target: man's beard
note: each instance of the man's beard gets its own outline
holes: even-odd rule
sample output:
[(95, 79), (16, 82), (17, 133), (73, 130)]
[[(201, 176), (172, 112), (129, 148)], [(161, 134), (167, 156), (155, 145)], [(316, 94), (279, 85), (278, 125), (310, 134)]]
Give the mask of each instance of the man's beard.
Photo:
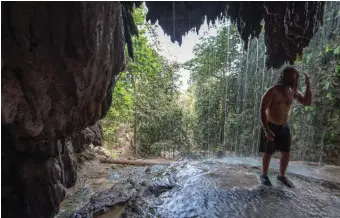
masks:
[(288, 87), (294, 89), (295, 87), (295, 86), (294, 82), (288, 82), (290, 83), (285, 83), (284, 84), (283, 83), (284, 87)]

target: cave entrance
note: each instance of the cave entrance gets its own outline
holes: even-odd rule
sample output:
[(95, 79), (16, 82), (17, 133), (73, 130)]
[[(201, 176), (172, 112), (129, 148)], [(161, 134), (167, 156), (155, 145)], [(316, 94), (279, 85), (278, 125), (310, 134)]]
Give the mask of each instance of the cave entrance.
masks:
[[(132, 45), (134, 52), (134, 60), (128, 57), (126, 70), (120, 74), (114, 91), (111, 109), (104, 121), (104, 138), (113, 149), (117, 148), (120, 153), (126, 153), (125, 147), (130, 147), (130, 155), (140, 157), (150, 157), (177, 158), (185, 156), (228, 156), (259, 157), (260, 124), (260, 108), (261, 98), (267, 89), (276, 84), (284, 67), (293, 64), (290, 60), (279, 65), (272, 58), (280, 59), (276, 52), (282, 45), (285, 50), (283, 56), (291, 51), (284, 42), (275, 48), (268, 48), (268, 35), (264, 30), (268, 31), (265, 22), (272, 22), (266, 18), (258, 22), (262, 30), (257, 38), (249, 34), (246, 42), (243, 31), (240, 35), (237, 18), (216, 15), (216, 20), (206, 15), (201, 25), (191, 23), (196, 16), (182, 13), (186, 5), (170, 5), (172, 9), (163, 13), (163, 17), (157, 12), (152, 12), (155, 6), (149, 2), (134, 10), (133, 17), (139, 30), (139, 37), (132, 36)], [(304, 106), (294, 103), (290, 112), (289, 121), (293, 136), (292, 141), (293, 146), (292, 159), (318, 162), (339, 161), (334, 150), (340, 149), (326, 146), (334, 143), (335, 138), (326, 133), (332, 119), (328, 114), (333, 114), (336, 110), (337, 76), (339, 72), (339, 63), (337, 59), (339, 55), (339, 4), (334, 2), (326, 2), (322, 26), (316, 18), (313, 25), (306, 18), (305, 31), (313, 26), (314, 36), (307, 47), (294, 60), (294, 65), (300, 72), (309, 72), (311, 79), (312, 92), (315, 93), (314, 105)], [(285, 37), (294, 40), (292, 24), (287, 23)], [(293, 5), (288, 5), (284, 18), (288, 20), (288, 16), (292, 16)], [(300, 90), (304, 93), (305, 87), (303, 73), (299, 81)], [(233, 6), (229, 6), (228, 12), (232, 14)], [(180, 35), (186, 30), (189, 30), (184, 36)], [(311, 6), (306, 3), (306, 10)], [(267, 11), (272, 9), (264, 7)]]

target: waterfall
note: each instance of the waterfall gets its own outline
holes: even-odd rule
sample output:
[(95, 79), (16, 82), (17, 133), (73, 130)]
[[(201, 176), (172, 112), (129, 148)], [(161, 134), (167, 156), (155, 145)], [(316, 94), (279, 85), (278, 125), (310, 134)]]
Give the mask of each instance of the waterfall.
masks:
[(253, 129), (252, 136), (253, 134), (252, 152), (252, 156), (254, 156), (255, 150), (255, 144), (256, 142), (255, 137), (256, 131), (255, 131), (257, 124), (256, 126), (257, 120), (257, 115), (258, 97), (258, 82), (257, 78), (258, 66), (258, 50), (259, 52), (258, 38), (256, 41), (256, 69), (254, 75), (256, 81), (255, 84), (255, 95), (253, 111), (253, 118), (254, 116), (253, 123)]
[[(242, 72), (244, 55), (244, 51), (242, 50), (243, 46), (243, 42), (242, 39), (240, 45), (241, 43), (240, 60), (240, 70), (238, 74), (238, 91), (236, 101), (236, 112), (238, 119), (236, 120), (239, 120), (239, 113), (240, 107), (239, 109), (240, 99), (241, 86), (241, 82), (242, 76), (241, 78)], [(236, 155), (237, 153), (238, 142), (239, 130), (239, 124), (238, 123), (236, 129), (237, 129), (235, 137), (235, 147), (234, 151)]]
[(223, 144), (224, 148), (226, 148), (226, 130), (228, 115), (227, 105), (228, 97), (228, 74), (230, 70), (229, 65), (229, 60), (230, 36), (230, 24), (231, 26), (230, 22), (228, 26), (227, 24), (227, 47), (226, 64), (225, 82), (225, 102), (224, 108), (225, 110), (224, 112), (225, 114), (223, 135), (224, 133), (223, 141), (224, 139)]
[(246, 70), (244, 74), (245, 76), (244, 86), (244, 90), (242, 104), (242, 108), (240, 113), (242, 117), (240, 126), (241, 125), (242, 134), (243, 138), (242, 136), (240, 140), (240, 145), (242, 149), (241, 154), (242, 155), (243, 155), (243, 151), (244, 145), (243, 146), (244, 140), (244, 133), (245, 128), (243, 128), (244, 123), (248, 121), (243, 119), (247, 116), (243, 113), (246, 113), (247, 99), (248, 78), (249, 58), (249, 54), (250, 42), (249, 42), (247, 47), (246, 64)]

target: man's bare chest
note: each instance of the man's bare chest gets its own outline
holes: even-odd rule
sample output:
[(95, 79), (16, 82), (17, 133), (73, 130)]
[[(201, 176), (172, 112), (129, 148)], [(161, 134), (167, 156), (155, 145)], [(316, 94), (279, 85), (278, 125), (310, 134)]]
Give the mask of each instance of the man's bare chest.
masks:
[(271, 105), (272, 108), (278, 108), (276, 107), (283, 108), (290, 108), (291, 104), (292, 106), (293, 100), (294, 99), (290, 99), (282, 94), (283, 93), (276, 92), (278, 93), (275, 93), (272, 100)]

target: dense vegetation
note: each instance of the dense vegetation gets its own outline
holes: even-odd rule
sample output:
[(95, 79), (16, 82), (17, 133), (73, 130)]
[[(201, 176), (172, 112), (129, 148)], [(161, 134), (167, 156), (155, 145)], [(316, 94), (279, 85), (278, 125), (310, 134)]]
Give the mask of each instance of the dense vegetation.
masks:
[[(198, 151), (206, 151), (210, 153), (224, 152), (230, 154), (246, 156), (257, 156), (260, 123), (259, 114), (261, 96), (271, 85), (275, 84), (282, 69), (272, 70), (265, 69), (265, 44), (263, 35), (250, 41), (247, 51), (243, 50), (242, 41), (236, 28), (227, 21), (218, 30), (217, 36), (211, 36), (203, 37), (194, 49), (195, 57), (182, 65), (171, 63), (159, 54), (157, 36), (153, 35), (155, 27), (144, 22), (145, 18), (145, 9), (136, 9), (134, 15), (140, 33), (139, 37), (133, 38), (133, 44), (136, 55), (135, 60), (127, 59), (127, 67), (118, 80), (114, 91), (112, 107), (104, 121), (104, 138), (113, 146), (117, 145), (116, 133), (122, 124), (129, 124), (134, 135), (132, 143), (136, 153), (141, 156), (158, 155), (165, 151), (178, 152), (182, 155)], [(303, 56), (298, 58), (296, 66), (299, 70), (310, 74), (313, 94), (313, 104), (307, 107), (297, 104), (293, 105), (289, 122), (291, 127), (293, 137), (292, 146), (292, 160), (319, 161), (340, 165), (340, 4), (335, 2), (328, 2), (326, 6), (324, 24), (310, 43)], [(190, 88), (184, 93), (180, 92), (178, 86), (178, 71), (180, 66), (191, 71)], [(304, 77), (300, 75), (300, 90), (304, 92)], [(146, 36), (147, 31), (152, 34), (151, 38)]]
[(132, 146), (135, 150), (135, 153), (145, 156), (150, 155), (160, 155), (160, 151), (176, 150), (186, 143), (185, 132), (183, 129), (183, 112), (177, 101), (179, 94), (178, 87), (178, 76), (176, 72), (179, 68), (178, 64), (169, 62), (158, 53), (157, 40), (154, 38), (148, 41), (147, 32), (152, 34), (155, 38), (154, 31), (155, 27), (145, 23), (145, 19), (146, 13), (144, 9), (136, 9), (134, 15), (135, 21), (139, 29), (139, 37), (133, 38), (133, 44), (135, 52), (135, 60), (127, 59), (126, 70), (120, 75), (115, 88), (112, 101), (112, 106), (109, 111), (107, 116), (104, 120), (104, 139), (114, 146), (117, 144), (117, 137), (116, 132), (124, 124), (129, 124), (133, 129), (133, 141)]

